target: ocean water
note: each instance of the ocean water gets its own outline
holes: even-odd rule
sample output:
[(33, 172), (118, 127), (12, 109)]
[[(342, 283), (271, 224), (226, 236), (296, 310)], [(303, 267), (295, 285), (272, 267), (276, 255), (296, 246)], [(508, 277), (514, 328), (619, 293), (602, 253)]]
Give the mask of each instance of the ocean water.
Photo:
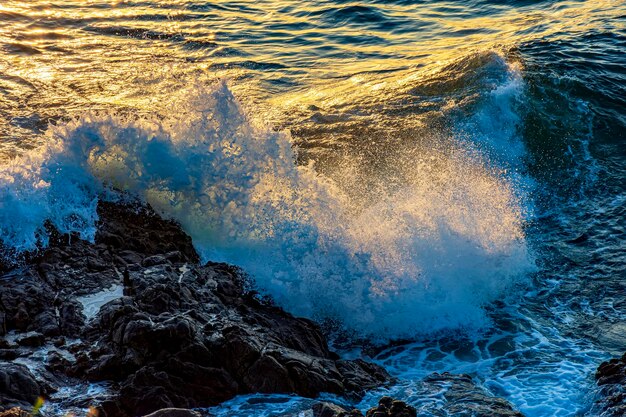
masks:
[[(528, 416), (596, 416), (593, 374), (599, 362), (626, 350), (626, 249), (626, 4), (621, 1), (307, 1), (16, 1), (0, 3), (0, 235), (4, 257), (14, 259), (48, 244), (44, 222), (91, 240), (95, 234), (96, 202), (133, 196), (152, 204), (159, 212), (180, 222), (205, 260), (232, 262), (247, 271), (260, 292), (295, 314), (311, 317), (330, 329), (335, 348), (346, 357), (363, 356), (386, 367), (400, 382), (383, 391), (411, 402), (426, 415), (440, 415), (441, 392), (421, 381), (429, 372), (467, 372), (491, 393), (504, 397)], [(221, 416), (270, 416), (301, 412), (312, 400), (289, 396), (248, 396), (235, 399), (211, 411)], [(408, 342), (380, 351), (369, 347), (400, 339)], [(373, 404), (381, 392), (365, 396), (359, 408)]]

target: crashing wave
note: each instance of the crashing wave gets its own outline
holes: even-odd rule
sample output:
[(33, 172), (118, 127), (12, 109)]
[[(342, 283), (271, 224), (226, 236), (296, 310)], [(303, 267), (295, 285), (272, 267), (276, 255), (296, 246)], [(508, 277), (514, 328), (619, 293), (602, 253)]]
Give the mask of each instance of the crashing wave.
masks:
[[(522, 281), (531, 264), (523, 233), (524, 209), (514, 182), (495, 167), (489, 168), (489, 159), (463, 141), (451, 149), (430, 149), (412, 163), (398, 168), (406, 179), (404, 186), (355, 206), (340, 185), (347, 180), (345, 171), (339, 178), (327, 178), (317, 173), (313, 164), (298, 167), (290, 135), (253, 124), (224, 82), (210, 87), (195, 85), (183, 93), (168, 117), (136, 118), (112, 114), (92, 114), (48, 128), (45, 145), (0, 167), (0, 236), (5, 246), (19, 252), (47, 245), (45, 222), (49, 221), (61, 232), (78, 232), (83, 239), (94, 239), (97, 199), (117, 199), (116, 189), (128, 193), (152, 205), (160, 214), (177, 220), (192, 238), (203, 259), (233, 263), (246, 269), (261, 290), (293, 313), (319, 319), (337, 319), (353, 332), (388, 338), (406, 337), (453, 328), (475, 328), (487, 324), (483, 306), (500, 298)], [(486, 108), (480, 111), (480, 132), (484, 132)], [(506, 106), (506, 98), (496, 98), (496, 106)], [(489, 94), (509, 91), (502, 87)]]

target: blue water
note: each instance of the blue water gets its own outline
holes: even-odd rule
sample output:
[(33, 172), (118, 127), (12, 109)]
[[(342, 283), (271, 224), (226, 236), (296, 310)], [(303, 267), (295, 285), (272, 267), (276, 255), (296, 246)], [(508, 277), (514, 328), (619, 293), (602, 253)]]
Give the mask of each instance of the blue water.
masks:
[[(467, 372), (494, 394), (506, 398), (528, 416), (596, 415), (593, 374), (599, 362), (626, 350), (624, 312), (626, 176), (626, 4), (618, 1), (469, 2), (389, 1), (144, 1), (102, 2), (10, 0), (0, 4), (0, 236), (6, 258), (47, 245), (44, 221), (93, 239), (97, 200), (118, 198), (115, 188), (132, 193), (181, 223), (203, 258), (239, 264), (253, 276), (259, 289), (292, 313), (308, 316), (334, 329), (335, 347), (346, 357), (363, 355), (360, 339), (382, 344), (400, 338), (414, 341), (370, 357), (400, 379), (386, 392), (408, 400), (426, 414), (436, 415), (438, 396), (419, 382), (432, 371)], [(311, 400), (286, 396), (240, 397), (212, 411), (220, 415), (280, 415), (305, 409)], [(360, 409), (376, 401), (379, 392), (365, 396)]]

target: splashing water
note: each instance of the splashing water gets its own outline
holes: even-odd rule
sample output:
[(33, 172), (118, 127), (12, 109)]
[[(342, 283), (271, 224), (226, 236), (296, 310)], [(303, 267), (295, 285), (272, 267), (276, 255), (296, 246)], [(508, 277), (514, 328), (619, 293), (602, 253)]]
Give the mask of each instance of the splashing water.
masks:
[(479, 328), (487, 323), (482, 307), (499, 298), (521, 281), (531, 265), (524, 238), (522, 206), (511, 182), (469, 145), (434, 146), (409, 165), (398, 167), (406, 181), (400, 189), (374, 194), (366, 206), (353, 204), (338, 182), (347, 178), (330, 179), (316, 173), (314, 164), (297, 167), (290, 135), (253, 124), (224, 82), (211, 87), (195, 86), (182, 93), (185, 100), (174, 100), (172, 116), (164, 118), (133, 118), (116, 115), (91, 114), (48, 128), (45, 146), (1, 167), (3, 205), (0, 229), (3, 242), (18, 252), (46, 244), (44, 221), (49, 219), (61, 232), (78, 232), (85, 239), (94, 239), (97, 198), (116, 198), (113, 188), (141, 198), (165, 216), (176, 219), (191, 236), (203, 259), (230, 262), (243, 267), (254, 278), (256, 285), (293, 313), (320, 319), (337, 319), (354, 332), (388, 338), (408, 337), (450, 328)]
[[(279, 0), (268, 2), (167, 1), (118, 2), (32, 1), (4, 0), (0, 12), (0, 249), (13, 255), (47, 245), (46, 220), (61, 230), (93, 239), (98, 200), (121, 198), (112, 188), (126, 190), (182, 223), (205, 259), (224, 260), (244, 266), (262, 290), (294, 312), (316, 318), (332, 317), (359, 333), (379, 332), (381, 338), (421, 333), (414, 343), (390, 349), (373, 359), (402, 381), (388, 393), (408, 400), (427, 416), (443, 414), (421, 406), (429, 398), (415, 388), (429, 371), (467, 372), (493, 393), (506, 398), (528, 417), (593, 415), (594, 369), (604, 360), (623, 353), (625, 168), (624, 164), (626, 3), (601, 0), (585, 2), (420, 2), (394, 1), (344, 2)], [(308, 399), (251, 396), (234, 400), (211, 414), (223, 416), (279, 415), (308, 408)], [(528, 245), (538, 265), (531, 291), (520, 297), (514, 290), (529, 267)], [(490, 328), (477, 334), (423, 335), (443, 328), (479, 327), (487, 322)], [(189, 86), (200, 77), (229, 79), (228, 87)], [(489, 324), (481, 308), (506, 293), (513, 297), (487, 306)], [(379, 393), (372, 393), (360, 408), (374, 404)], [(265, 122), (284, 132), (278, 133), (249, 120)]]

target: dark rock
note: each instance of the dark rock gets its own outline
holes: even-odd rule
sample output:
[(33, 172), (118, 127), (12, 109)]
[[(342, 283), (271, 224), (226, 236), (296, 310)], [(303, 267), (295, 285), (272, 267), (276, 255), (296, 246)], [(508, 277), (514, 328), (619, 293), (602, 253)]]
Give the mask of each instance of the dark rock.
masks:
[(388, 379), (388, 374), (384, 369), (374, 364), (366, 362), (360, 359), (350, 361), (346, 361), (340, 360), (336, 362), (337, 368), (344, 378), (342, 382), (343, 382), (347, 390), (351, 392), (362, 393), (367, 390), (373, 389), (381, 384)]
[(600, 394), (599, 399), (594, 407), (597, 414), (601, 414), (604, 417), (622, 416), (626, 415), (626, 353), (620, 359), (615, 358), (602, 363), (598, 368), (595, 375), (596, 381), (600, 389)]
[(165, 409), (161, 409), (143, 417), (201, 417), (201, 414), (195, 411), (186, 409), (174, 408), (169, 408)]
[[(474, 384), (471, 378), (467, 375), (439, 374), (434, 373), (427, 378), (415, 388), (422, 390), (420, 397), (427, 398), (432, 394), (433, 400), (433, 408), (423, 408), (420, 415), (442, 415), (460, 417), (524, 417), (521, 413), (514, 410), (510, 404), (501, 398), (491, 396), (488, 392)], [(417, 417), (417, 409), (402, 401), (385, 396), (380, 399), (377, 406), (370, 408), (366, 413), (366, 417)], [(363, 417), (362, 411), (356, 410), (348, 411), (344, 408), (331, 403), (317, 403), (312, 407), (313, 417)], [(422, 399), (422, 408), (424, 403)]]
[(74, 335), (79, 334), (84, 324), (84, 319), (82, 313), (82, 305), (74, 300), (64, 300), (57, 310), (58, 311), (59, 333), (63, 335)]
[(58, 337), (53, 341), (53, 345), (58, 348), (64, 346), (66, 342), (66, 339), (63, 337)]
[(31, 414), (18, 407), (14, 407), (5, 411), (0, 411), (0, 417), (31, 417)]
[(212, 368), (199, 366), (193, 363), (188, 363), (172, 360), (167, 365), (160, 367), (144, 366), (124, 381), (121, 386), (120, 395), (120, 402), (122, 409), (133, 410), (128, 414), (147, 414), (155, 409), (175, 407), (183, 407), (188, 408), (204, 406), (208, 403), (216, 404), (232, 397), (237, 394), (237, 384), (227, 372), (218, 368)]
[(147, 267), (164, 264), (164, 263), (168, 262), (167, 258), (165, 256), (161, 255), (154, 255), (143, 259), (142, 264), (142, 266)]
[(242, 277), (236, 269), (224, 264), (212, 264), (202, 267), (192, 266), (185, 279), (179, 281), (178, 264), (165, 263), (142, 268), (129, 274), (136, 291), (134, 296), (123, 297), (104, 306), (83, 335), (90, 346), (70, 369), (71, 374), (94, 380), (112, 379), (120, 382), (119, 408), (128, 414), (144, 414), (159, 408), (172, 407), (194, 408), (217, 404), (238, 394), (257, 392), (272, 393), (292, 393), (312, 397), (324, 392), (341, 394), (362, 391), (388, 381), (389, 377), (382, 368), (362, 361), (334, 361), (319, 329), (313, 322), (295, 318), (277, 307), (263, 303), (245, 294)]
[(38, 347), (43, 345), (45, 341), (44, 337), (41, 333), (35, 332), (30, 332), (20, 336), (16, 340), (17, 344), (21, 346)]
[(325, 402), (317, 403), (313, 405), (312, 409), (313, 413), (313, 417), (333, 417), (346, 416), (348, 415), (348, 411), (341, 407), (337, 405), (331, 403)]
[(5, 311), (1, 310), (0, 311), (0, 336), (2, 336), (6, 334), (7, 332), (7, 319)]
[[(246, 290), (245, 277), (240, 269), (224, 264), (212, 263), (202, 266), (189, 238), (175, 222), (162, 219), (149, 208), (100, 202), (98, 209), (99, 221), (95, 244), (56, 233), (50, 248), (1, 280), (0, 305), (5, 331), (38, 331), (38, 335), (20, 336), (21, 349), (31, 349), (49, 342), (68, 353), (50, 351), (44, 367), (58, 378), (78, 378), (88, 381), (109, 381), (115, 386), (111, 397), (96, 400), (104, 417), (122, 417), (144, 415), (159, 409), (205, 407), (215, 405), (237, 395), (257, 392), (272, 393), (293, 393), (313, 398), (323, 391), (338, 394), (359, 394), (390, 380), (383, 368), (361, 361), (341, 361), (330, 351), (319, 327), (310, 320), (296, 318), (268, 302), (262, 302)], [(102, 306), (97, 315), (86, 323), (82, 306), (76, 297), (95, 293), (119, 284), (124, 286), (123, 296)]]
[(391, 397), (382, 397), (379, 401), (379, 405), (368, 410), (365, 417), (416, 417), (417, 413), (416, 409), (402, 401), (392, 399)]
[(383, 396), (379, 401), (379, 406), (382, 406), (388, 409), (391, 408), (392, 405), (394, 400), (393, 399), (393, 398), (387, 396)]
[(128, 268), (126, 268), (123, 273), (123, 295), (126, 296), (134, 296), (135, 294), (135, 289), (132, 281), (130, 277), (130, 274)]
[(20, 302), (17, 306), (15, 313), (12, 318), (15, 328), (21, 330), (26, 330), (31, 321), (31, 317), (26, 306), (24, 302)]
[(260, 393), (285, 392), (294, 392), (295, 388), (289, 376), (289, 371), (279, 362), (271, 356), (267, 355), (263, 355), (253, 363), (246, 373), (243, 379), (244, 384), (251, 387), (256, 387)]
[(31, 408), (39, 396), (43, 396), (50, 392), (50, 388), (36, 380), (35, 376), (30, 372), (28, 368), (22, 365), (8, 362), (0, 362), (0, 411), (14, 407)]
[(619, 359), (612, 359), (601, 364), (598, 368), (595, 375), (598, 385), (623, 384), (626, 382), (626, 354)]
[(0, 349), (0, 360), (12, 361), (20, 356), (18, 350), (14, 349)]
[(58, 352), (53, 351), (48, 354), (46, 366), (49, 370), (57, 372), (62, 372), (70, 366), (71, 366), (71, 362)]
[(60, 236), (53, 238), (54, 244), (24, 268), (9, 272), (10, 277), (3, 279), (0, 295), (0, 334), (13, 330), (24, 331), (38, 331), (47, 337), (60, 335), (75, 336), (84, 325), (80, 306), (73, 298), (77, 295), (93, 293), (120, 281), (120, 270), (140, 267), (143, 260), (155, 256), (179, 261), (196, 263), (199, 259), (191, 243), (191, 239), (172, 221), (163, 220), (149, 208), (135, 205), (119, 205), (101, 202), (97, 208), (100, 221), (95, 244), (72, 238)]
[(195, 263), (199, 262), (199, 258), (194, 248), (190, 237), (182, 231), (176, 222), (163, 219), (150, 208), (145, 206), (131, 205), (123, 205), (105, 202), (100, 202), (98, 208), (100, 222), (96, 238), (96, 243), (104, 243), (114, 249), (122, 251), (131, 251), (140, 254), (142, 258), (154, 255), (166, 255), (177, 252), (178, 262), (190, 262)]
[[(393, 399), (389, 397), (382, 397), (379, 401), (379, 405), (368, 410), (366, 414), (367, 417), (417, 417), (417, 412), (415, 408), (401, 401)], [(312, 409), (314, 417), (363, 417), (363, 413), (356, 409), (349, 411), (335, 404), (325, 402), (313, 405)]]
[[(425, 378), (424, 383), (433, 387), (439, 392), (443, 391), (443, 396), (446, 401), (443, 408), (449, 415), (453, 415), (457, 417), (474, 417), (478, 416), (501, 417), (523, 417), (523, 414), (513, 408), (509, 402), (502, 398), (493, 396), (485, 390), (475, 384), (470, 376), (462, 374), (458, 375), (447, 373), (442, 374), (436, 373), (432, 374)], [(391, 407), (394, 407), (395, 401)]]

